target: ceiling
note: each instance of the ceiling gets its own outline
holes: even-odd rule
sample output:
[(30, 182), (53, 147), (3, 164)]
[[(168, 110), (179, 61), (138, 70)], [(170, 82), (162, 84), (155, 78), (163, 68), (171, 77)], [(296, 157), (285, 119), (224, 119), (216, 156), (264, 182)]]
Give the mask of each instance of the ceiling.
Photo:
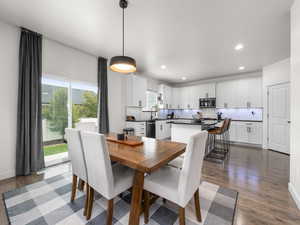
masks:
[[(188, 78), (184, 82), (238, 73), (238, 66), (245, 66), (244, 72), (258, 70), (264, 66), (290, 56), (290, 29), (289, 10), (294, 0), (162, 0), (130, 0), (125, 19), (125, 44), (126, 54), (137, 59), (138, 71), (152, 77), (174, 83), (181, 82), (183, 76)], [(107, 57), (121, 54), (121, 10), (118, 5), (118, 0), (61, 0), (57, 1), (49, 0), (0, 0), (0, 19), (12, 24), (25, 27), (41, 33), (49, 38), (92, 54)], [(242, 51), (235, 51), (234, 46), (239, 43), (243, 43), (245, 47)], [(161, 69), (161, 65), (166, 65), (166, 69)]]

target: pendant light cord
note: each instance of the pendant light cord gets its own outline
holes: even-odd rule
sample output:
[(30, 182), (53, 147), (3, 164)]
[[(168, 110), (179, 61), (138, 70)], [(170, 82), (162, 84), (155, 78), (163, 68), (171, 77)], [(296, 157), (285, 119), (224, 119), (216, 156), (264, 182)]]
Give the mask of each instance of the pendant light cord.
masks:
[(124, 7), (123, 9), (123, 19), (122, 17), (123, 21), (122, 28), (123, 29), (122, 33), (123, 31), (123, 36), (122, 40), (123, 48), (122, 46), (123, 57), (125, 55), (124, 44)]

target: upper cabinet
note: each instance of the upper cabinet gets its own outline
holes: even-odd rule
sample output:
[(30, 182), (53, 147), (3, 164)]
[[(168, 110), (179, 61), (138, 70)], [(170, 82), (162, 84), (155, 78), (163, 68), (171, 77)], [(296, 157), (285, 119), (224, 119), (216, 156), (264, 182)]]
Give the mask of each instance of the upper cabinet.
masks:
[(182, 88), (177, 87), (173, 87), (172, 90), (172, 101), (171, 108), (174, 109), (182, 109), (183, 107), (181, 103), (181, 90)]
[(163, 84), (158, 85), (157, 81), (149, 79), (136, 75), (131, 75), (127, 77), (127, 106), (142, 107), (146, 107), (146, 91), (151, 90), (159, 93), (162, 99), (162, 103), (159, 108), (170, 109), (199, 109), (199, 98), (216, 98), (216, 108), (262, 108), (262, 77), (251, 77), (247, 78), (224, 81), (216, 83), (208, 83), (183, 87), (173, 87)]
[(163, 103), (163, 108), (169, 109), (167, 108), (172, 108), (172, 87), (169, 86), (164, 84), (160, 84), (162, 85), (159, 85), (159, 94), (161, 94)]
[(129, 75), (126, 79), (127, 99), (127, 106), (140, 107), (145, 107), (146, 105), (146, 99), (147, 83), (147, 79), (137, 75)]
[(203, 84), (184, 87), (177, 88), (173, 88), (173, 101), (176, 108), (183, 109), (199, 109), (199, 99), (202, 98), (214, 98), (215, 96), (215, 83), (206, 83), (208, 84)]
[(216, 93), (217, 107), (220, 108), (258, 108), (262, 107), (262, 77), (251, 77), (249, 78), (235, 80), (225, 81), (217, 83), (216, 88)]

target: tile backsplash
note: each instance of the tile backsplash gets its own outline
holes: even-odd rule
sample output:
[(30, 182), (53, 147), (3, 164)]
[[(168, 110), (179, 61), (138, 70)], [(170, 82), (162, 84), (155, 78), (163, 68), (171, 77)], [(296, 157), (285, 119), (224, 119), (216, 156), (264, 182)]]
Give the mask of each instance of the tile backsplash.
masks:
[[(195, 115), (198, 111), (202, 112), (204, 117), (207, 118), (217, 118), (217, 114), (218, 112), (222, 113), (222, 118), (230, 118), (236, 120), (262, 120), (263, 116), (263, 109), (261, 108), (240, 108), (228, 109), (223, 108), (225, 109), (218, 109), (188, 110), (189, 109), (181, 110), (161, 110), (157, 112), (158, 119), (159, 118), (166, 118), (168, 113), (174, 112), (176, 118), (190, 118), (192, 119), (194, 114)], [(127, 113), (125, 114), (135, 116), (136, 120), (145, 120), (150, 119), (151, 115), (152, 114), (149, 112), (143, 112), (141, 109), (137, 108), (127, 108)], [(152, 115), (155, 116), (155, 112)]]
[(261, 108), (241, 108), (239, 109), (217, 109), (217, 112), (221, 112), (222, 114), (222, 118), (229, 118), (237, 120), (263, 120), (263, 109)]

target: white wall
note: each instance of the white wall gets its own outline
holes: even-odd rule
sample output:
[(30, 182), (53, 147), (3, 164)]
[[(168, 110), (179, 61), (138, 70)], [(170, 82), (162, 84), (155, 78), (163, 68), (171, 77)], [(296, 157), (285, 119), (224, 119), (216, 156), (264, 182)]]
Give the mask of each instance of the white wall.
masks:
[(267, 116), (268, 110), (268, 95), (267, 97), (268, 86), (270, 86), (282, 83), (290, 82), (290, 58), (289, 58), (278, 62), (277, 62), (271, 65), (267, 66), (263, 68), (263, 105), (264, 109), (263, 120), (263, 148), (267, 149), (268, 147), (267, 136), (268, 138), (268, 120)]
[(110, 131), (113, 132), (121, 132), (122, 130), (125, 126), (125, 116), (126, 94), (126, 84), (125, 77), (126, 75), (121, 74), (110, 71), (108, 71), (108, 95), (109, 113)]
[(290, 178), (289, 189), (299, 208), (300, 208), (300, 131), (300, 106), (299, 102), (300, 96), (300, 37), (300, 0), (295, 0), (294, 4), (291, 11), (291, 150), (290, 159), (291, 157), (290, 166)]
[(3, 179), (14, 176), (15, 174), (15, 154), (16, 132), (16, 128), (17, 124), (16, 120), (17, 116), (17, 101), (18, 79), (18, 62), (19, 40), (19, 30), (16, 28), (0, 22), (0, 93), (0, 100), (1, 104), (0, 115), (1, 132), (0, 139), (0, 180)]
[(66, 46), (51, 40), (44, 38), (43, 41), (43, 62), (43, 73), (56, 76), (60, 76), (71, 80), (75, 80), (88, 82), (97, 84), (97, 59), (96, 57)]

